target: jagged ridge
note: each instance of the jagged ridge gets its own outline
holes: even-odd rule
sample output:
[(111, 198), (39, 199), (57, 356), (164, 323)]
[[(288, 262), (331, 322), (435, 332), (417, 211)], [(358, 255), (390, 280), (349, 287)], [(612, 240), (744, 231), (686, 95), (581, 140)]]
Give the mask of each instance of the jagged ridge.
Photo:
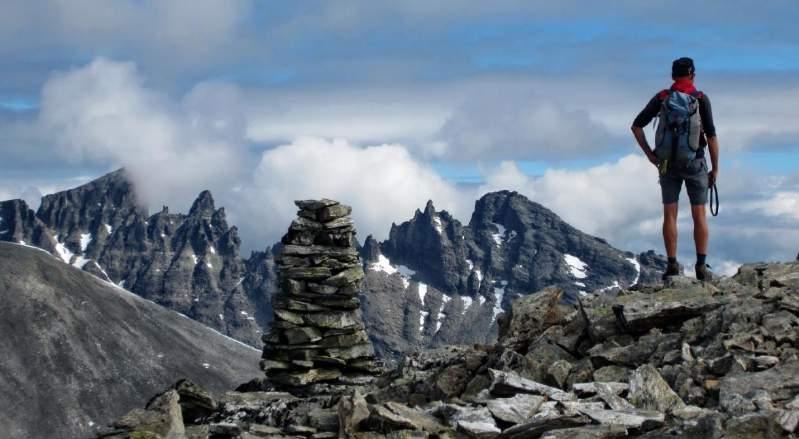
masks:
[(464, 226), (445, 211), (436, 211), (432, 201), (428, 201), (423, 211), (417, 210), (412, 219), (399, 225), (393, 224), (388, 240), (378, 244), (371, 236), (365, 241), (362, 256), (367, 264), (365, 314), (379, 352), (389, 357), (420, 348), (472, 342), (489, 342), (496, 337), (496, 317), (516, 298), (531, 294), (547, 286), (556, 286), (564, 290), (568, 299), (597, 290), (608, 292), (637, 283), (649, 283), (657, 279), (665, 266), (665, 259), (651, 251), (637, 255), (615, 249), (603, 240), (583, 233), (566, 223), (553, 212), (515, 192), (501, 191), (487, 194), (477, 200), (469, 224)]
[(49, 251), (66, 262), (117, 284), (141, 296), (186, 315), (224, 333), (259, 348), (261, 334), (271, 321), (271, 295), (275, 288), (273, 255), (270, 249), (252, 254), (248, 261), (239, 256), (240, 241), (236, 226), (228, 227), (224, 208), (216, 209), (210, 192), (202, 191), (187, 215), (170, 213), (167, 207), (151, 216), (137, 202), (134, 189), (123, 170), (118, 170), (77, 188), (46, 196), (35, 215), (20, 199), (0, 203), (0, 218), (10, 218), (11, 226), (6, 234), (0, 234), (0, 240), (29, 243)]

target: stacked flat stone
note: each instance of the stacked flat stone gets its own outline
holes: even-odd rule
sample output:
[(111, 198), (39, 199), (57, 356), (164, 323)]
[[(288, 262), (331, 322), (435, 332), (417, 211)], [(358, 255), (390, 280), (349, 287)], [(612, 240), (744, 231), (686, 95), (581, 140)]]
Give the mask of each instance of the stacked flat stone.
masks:
[(365, 383), (379, 371), (360, 313), (360, 301), (357, 297), (364, 274), (354, 242), (356, 231), (350, 215), (352, 208), (330, 199), (295, 201), (300, 210), (282, 241), (282, 253), (276, 258), (279, 269), (280, 290), (273, 299), (274, 319), (272, 329), (262, 338), (265, 344), (261, 366), (272, 383), (279, 387), (292, 389), (322, 384), (344, 384)]

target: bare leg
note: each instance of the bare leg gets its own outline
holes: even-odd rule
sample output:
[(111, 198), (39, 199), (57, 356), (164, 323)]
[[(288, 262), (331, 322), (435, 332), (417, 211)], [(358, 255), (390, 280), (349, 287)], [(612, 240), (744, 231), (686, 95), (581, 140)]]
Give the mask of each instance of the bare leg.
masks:
[(668, 257), (676, 257), (677, 253), (677, 240), (678, 236), (677, 225), (678, 203), (664, 204), (663, 236), (666, 250)]
[(694, 225), (694, 238), (697, 254), (707, 254), (709, 237), (709, 230), (707, 222), (705, 204), (701, 205), (692, 205), (691, 209)]

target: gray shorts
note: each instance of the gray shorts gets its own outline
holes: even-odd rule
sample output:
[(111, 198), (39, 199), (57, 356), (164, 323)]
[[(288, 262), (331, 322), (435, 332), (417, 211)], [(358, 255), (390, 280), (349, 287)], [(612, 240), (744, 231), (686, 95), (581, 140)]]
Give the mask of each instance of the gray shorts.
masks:
[(663, 204), (670, 204), (678, 202), (683, 182), (684, 180), (691, 205), (703, 205), (707, 203), (708, 193), (708, 169), (705, 157), (703, 157), (694, 160), (681, 170), (677, 170), (669, 169), (666, 174), (660, 176), (660, 182)]

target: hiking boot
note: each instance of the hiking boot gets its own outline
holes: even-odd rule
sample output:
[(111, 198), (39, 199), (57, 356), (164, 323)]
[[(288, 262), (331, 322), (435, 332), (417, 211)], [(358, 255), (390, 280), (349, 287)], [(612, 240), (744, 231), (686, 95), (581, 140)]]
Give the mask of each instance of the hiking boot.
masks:
[(696, 278), (701, 281), (710, 282), (713, 278), (713, 274), (710, 270), (710, 266), (706, 264), (696, 264), (695, 266)]
[(681, 274), (680, 266), (679, 263), (675, 262), (673, 263), (669, 262), (667, 266), (667, 268), (662, 277), (662, 280), (666, 281), (668, 277), (679, 275)]

